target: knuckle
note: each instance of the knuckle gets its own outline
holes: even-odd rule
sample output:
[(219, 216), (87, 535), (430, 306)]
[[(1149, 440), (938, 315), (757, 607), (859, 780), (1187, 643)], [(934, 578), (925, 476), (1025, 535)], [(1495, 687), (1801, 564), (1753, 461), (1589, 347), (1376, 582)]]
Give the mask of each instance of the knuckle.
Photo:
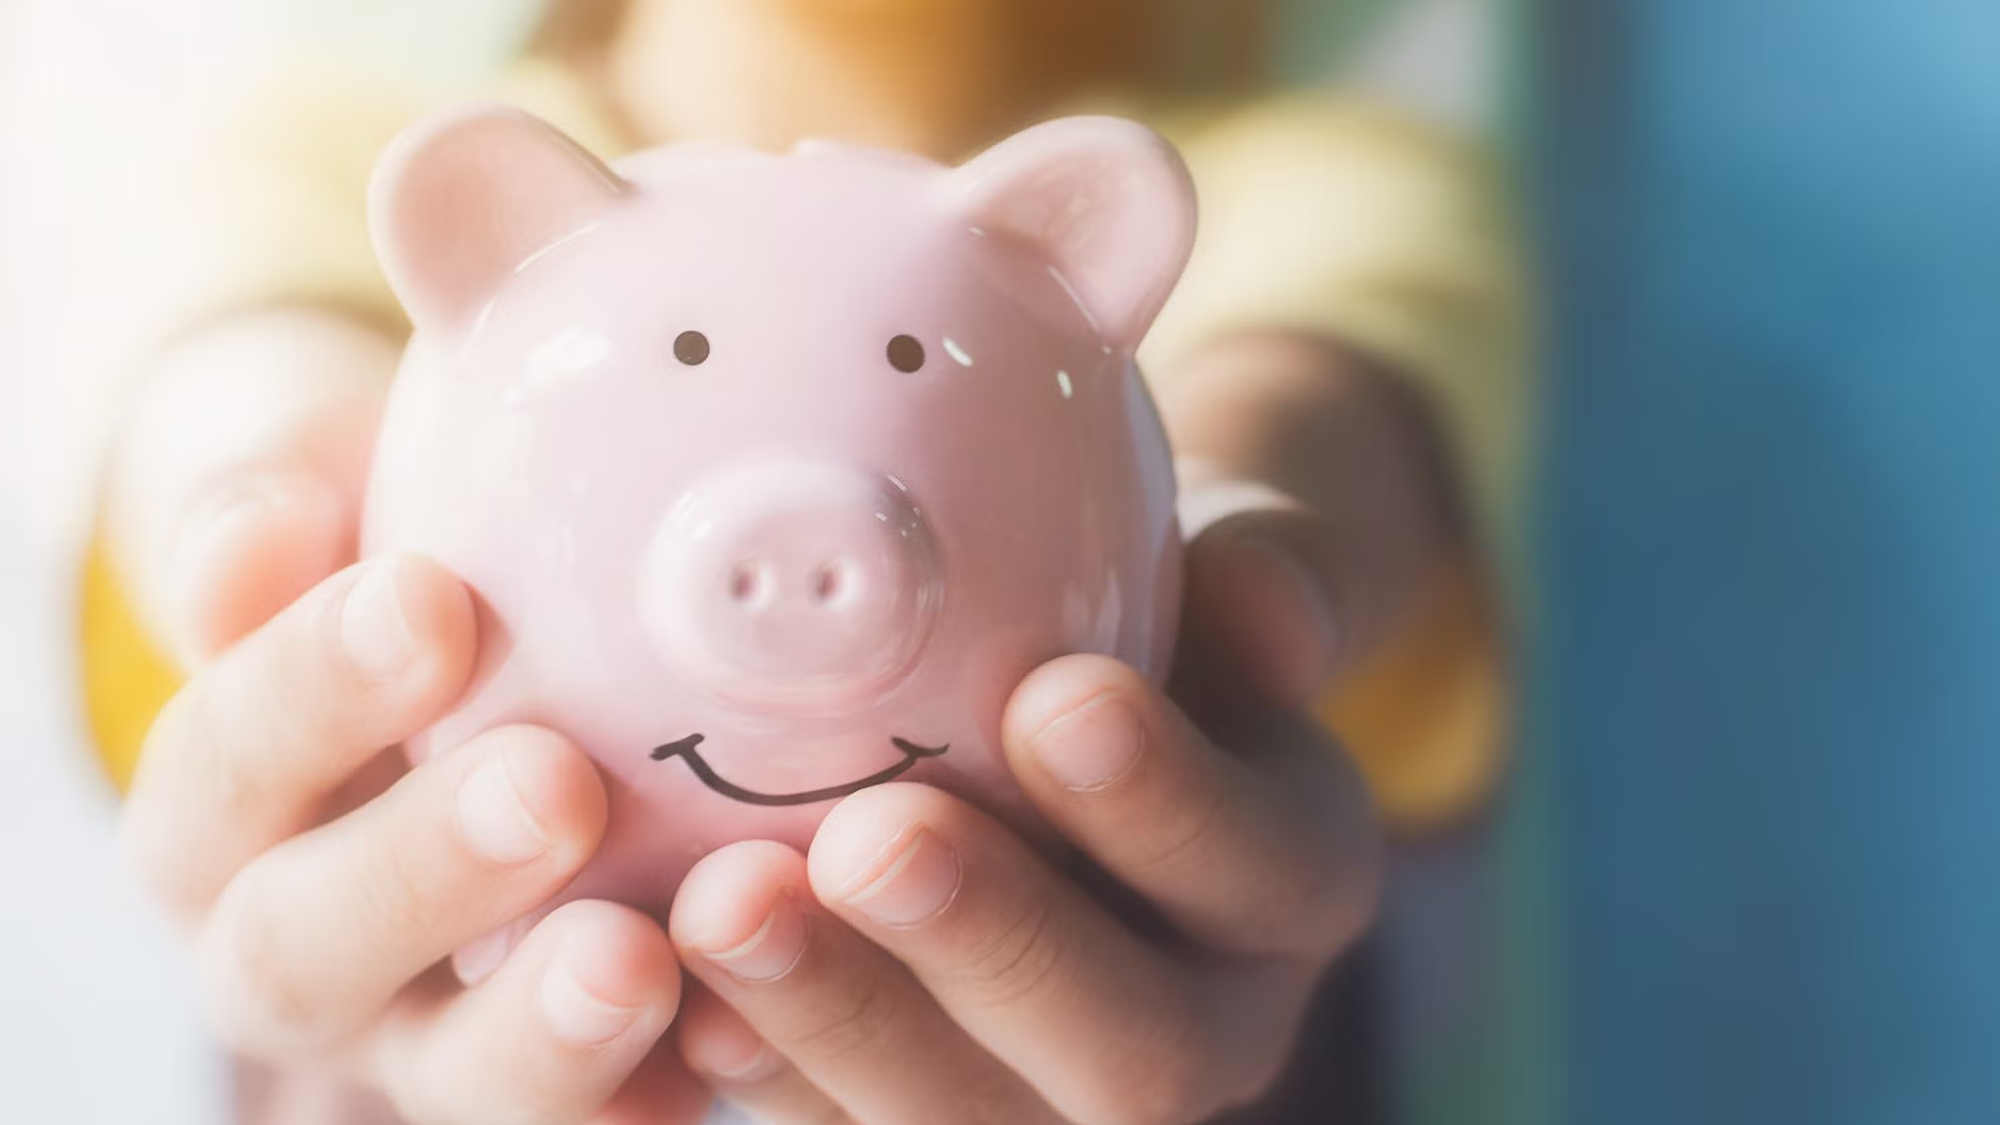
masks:
[(1117, 1103), (1108, 1103), (1106, 1111), (1091, 1118), (1095, 1125), (1194, 1125), (1210, 1116), (1204, 1107), (1208, 1104), (1205, 1096), (1198, 1098), (1186, 1078), (1176, 1077), (1119, 1091)]
[(1148, 1033), (1136, 1035), (1127, 1050), (1108, 1060), (1098, 1073), (1093, 1112), (1087, 1119), (1094, 1125), (1187, 1125), (1206, 1120), (1229, 1102), (1229, 1080), (1223, 1060), (1197, 1024), (1180, 1020), (1156, 1022)]
[(324, 1006), (311, 988), (298, 960), (286, 946), (267, 913), (245, 903), (248, 895), (232, 894), (233, 902), (219, 911), (206, 938), (205, 974), (208, 984), (210, 1013), (219, 1035), (234, 1048), (254, 1056), (268, 1056), (317, 1039)]
[(460, 1042), (429, 1044), (429, 1057), (382, 1079), (379, 1086), (399, 1121), (414, 1125), (548, 1125), (582, 1121), (587, 1112), (581, 1095), (567, 1090), (563, 1082), (533, 1075), (528, 1067), (508, 1066), (488, 1047)]
[[(207, 692), (189, 688), (173, 697), (155, 720), (142, 749), (140, 769), (119, 824), (119, 846), (124, 864), (148, 893), (174, 910), (191, 910), (206, 903), (216, 892), (209, 864), (190, 860), (206, 854), (199, 836), (202, 823), (241, 823), (266, 805), (239, 764), (222, 750), (211, 714), (213, 705)], [(170, 783), (162, 779), (177, 774)]]
[(185, 766), (200, 770), (205, 799), (219, 821), (235, 824), (260, 822), (271, 804), (268, 781), (253, 767), (247, 755), (236, 750), (221, 736), (227, 726), (222, 714), (226, 704), (216, 690), (195, 693), (187, 709), (193, 713), (187, 724)]
[(837, 995), (818, 1007), (795, 1031), (791, 1038), (796, 1051), (826, 1061), (836, 1061), (856, 1056), (879, 1044), (885, 1037), (896, 1016), (896, 1003), (889, 983), (878, 974), (868, 973), (851, 976)]
[(1147, 1084), (1134, 1088), (1130, 1106), (1115, 1125), (1189, 1125), (1209, 1118), (1216, 1104), (1212, 1080), (1192, 1067), (1155, 1075)]
[(259, 652), (256, 659), (247, 659), (238, 667), (234, 685), (241, 698), (232, 701), (239, 715), (255, 715), (266, 728), (260, 732), (274, 758), (301, 770), (310, 770), (323, 756), (317, 751), (329, 742), (328, 733), (337, 719), (321, 701), (328, 686), (326, 674), (316, 672), (295, 659), (282, 659)]
[(434, 924), (437, 912), (416, 864), (412, 850), (383, 839), (371, 844), (359, 886), (363, 917), (371, 922), (373, 930), (393, 944), (404, 944), (423, 937)]
[(590, 1077), (568, 1069), (552, 1069), (523, 1062), (515, 1049), (518, 1033), (491, 1025), (439, 1024), (419, 1017), (414, 1024), (398, 1026), (392, 1014), (374, 1025), (360, 1040), (368, 1060), (356, 1069), (364, 1082), (380, 1090), (397, 1115), (395, 1119), (413, 1125), (551, 1125), (585, 1120), (602, 1096), (592, 1098)]
[(1314, 960), (1330, 958), (1357, 936), (1371, 914), (1372, 892), (1358, 885), (1359, 880), (1332, 854), (1310, 854), (1296, 858), (1297, 869), (1285, 883), (1286, 893), (1261, 897), (1253, 903), (1244, 903), (1234, 923), (1234, 948), (1257, 952), (1305, 956)]
[(1267, 908), (1275, 912), (1265, 921), (1273, 940), (1271, 948), (1317, 959), (1330, 959), (1358, 939), (1374, 919), (1379, 904), (1383, 863), (1383, 842), (1371, 810), (1362, 809), (1353, 816), (1301, 816), (1308, 827), (1303, 833), (1307, 845), (1291, 850), (1290, 894), (1275, 896)]
[(269, 822), (272, 809), (286, 806), (278, 797), (273, 761), (308, 758), (297, 750), (306, 729), (297, 692), (263, 660), (244, 660), (216, 666), (172, 699), (156, 721), (145, 748), (143, 774), (154, 776), (170, 772), (189, 775), (175, 785), (195, 795), (205, 818), (215, 823), (254, 825)]
[(275, 619), (253, 647), (247, 643), (210, 674), (216, 676), (204, 702), (201, 726), (209, 732), (232, 730), (243, 748), (215, 747), (222, 766), (237, 766), (236, 774), (218, 776), (218, 782), (235, 784), (217, 795), (235, 807), (255, 813), (273, 787), (318, 788), (335, 784), (354, 768), (356, 753), (394, 739), (375, 737), (398, 718), (396, 697), (378, 685), (357, 682), (346, 670), (337, 635), (339, 601), (320, 594), (318, 606), (302, 606)]
[(470, 1125), (545, 1125), (583, 1121), (586, 1113), (581, 1092), (562, 1088), (547, 1083), (537, 1084), (517, 1080), (507, 1083), (515, 1088), (496, 1100), (498, 1104), (477, 1116), (469, 1114), (464, 1106), (454, 1105), (450, 1116), (437, 1119), (441, 1125), (458, 1122)]
[(1001, 1009), (1017, 1007), (1051, 991), (1065, 965), (1064, 950), (1052, 905), (1040, 898), (1029, 900), (1002, 928), (970, 949), (963, 965), (950, 973), (955, 982), (976, 993), (985, 1005)]
[(1211, 936), (1223, 947), (1234, 952), (1295, 956), (1317, 961), (1331, 958), (1358, 938), (1374, 916), (1380, 877), (1380, 836), (1370, 811), (1336, 797), (1321, 799), (1324, 789), (1252, 776), (1233, 779), (1234, 792), (1208, 797), (1205, 824), (1191, 823), (1180, 830), (1179, 871), (1197, 873), (1197, 881), (1214, 888), (1210, 909), (1226, 908), (1223, 932)]
[(1178, 801), (1179, 815), (1159, 816), (1156, 829), (1141, 843), (1135, 862), (1146, 870), (1169, 872), (1194, 866), (1215, 853), (1228, 820), (1232, 799), (1228, 781), (1211, 770), (1189, 787), (1189, 792)]
[(482, 1082), (477, 1096), (469, 1096), (463, 1084), (454, 1089), (444, 1081), (431, 1075), (414, 1076), (389, 1084), (383, 1093), (399, 1120), (414, 1125), (547, 1125), (578, 1120), (578, 1113), (551, 1094), (523, 1084), (503, 1069), (497, 1068)]
[(959, 1089), (947, 1108), (949, 1112), (925, 1118), (925, 1120), (949, 1120), (958, 1125), (1021, 1125), (1025, 1122), (1043, 1120), (1047, 1111), (1038, 1114), (1026, 1104), (1028, 1099), (1021, 1081), (1002, 1067), (992, 1067), (967, 1081)]
[(1296, 1057), (1309, 996), (1315, 991), (1318, 974), (1299, 975), (1296, 966), (1272, 972), (1258, 971), (1236, 978), (1231, 1000), (1221, 1001), (1236, 1013), (1220, 1021), (1235, 1029), (1230, 1035), (1210, 1034), (1208, 1045), (1211, 1062), (1210, 1110), (1217, 1113), (1259, 1101), (1274, 1089)]
[(376, 1078), (385, 1099), (394, 1113), (395, 1120), (413, 1125), (453, 1125), (463, 1117), (464, 1107), (456, 1105), (437, 1088), (442, 1084), (428, 1075), (418, 1075), (414, 1066), (406, 1065)]

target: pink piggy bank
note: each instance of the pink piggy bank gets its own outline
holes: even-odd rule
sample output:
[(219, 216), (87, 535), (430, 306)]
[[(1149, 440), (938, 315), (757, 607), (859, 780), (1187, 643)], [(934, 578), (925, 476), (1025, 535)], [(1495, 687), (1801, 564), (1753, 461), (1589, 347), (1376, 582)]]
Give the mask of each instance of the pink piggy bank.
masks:
[(1131, 356), (1183, 270), (1193, 238), (1193, 190), (1178, 156), (1154, 133), (1122, 120), (1073, 118), (1028, 130), (956, 170), (906, 156), (813, 142), (785, 156), (692, 145), (654, 150), (609, 169), (535, 118), (485, 106), (433, 118), (399, 140), (376, 177), (371, 215), (383, 267), (417, 327), (382, 429), (364, 528), (364, 551), (426, 553), (464, 577), (481, 603), (482, 662), (458, 709), (410, 747), (416, 757), (444, 752), (494, 725), (528, 721), (564, 732), (600, 764), (612, 798), (609, 836), (566, 897), (609, 897), (663, 913), (682, 876), (704, 852), (747, 837), (804, 845), (840, 797), (897, 778), (937, 783), (1026, 823), (997, 742), (1003, 704), (1028, 671), (1061, 653), (1107, 653), (1161, 677), (1173, 640), (1181, 574), (1170, 450)]

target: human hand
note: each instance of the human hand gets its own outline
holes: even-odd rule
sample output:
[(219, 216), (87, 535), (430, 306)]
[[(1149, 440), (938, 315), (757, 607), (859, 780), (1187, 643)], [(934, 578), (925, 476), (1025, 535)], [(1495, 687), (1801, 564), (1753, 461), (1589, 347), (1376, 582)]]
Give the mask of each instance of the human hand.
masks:
[(708, 857), (684, 884), (669, 929), (704, 990), (692, 995), (679, 1032), (683, 1056), (720, 1091), (773, 1122), (1196, 1122), (1261, 1095), (1285, 1064), (1313, 986), (1369, 919), (1378, 875), (1378, 837), (1358, 775), (1300, 705), (1391, 625), (1453, 539), (1447, 503), (1432, 493), (1435, 467), (1421, 424), (1399, 414), (1409, 403), (1333, 352), (1300, 341), (1253, 339), (1201, 360), (1226, 375), (1162, 402), (1178, 440), (1206, 457), (1186, 491), (1199, 536), (1192, 545), (1179, 694), (1200, 724), (1127, 668), (1099, 658), (1065, 658), (1034, 673), (1013, 698), (1004, 727), (1010, 763), (1028, 798), (1089, 862), (1066, 870), (975, 809), (926, 786), (890, 785), (859, 793), (834, 809), (805, 857), (773, 844), (743, 844)]
[[(1314, 981), (1368, 920), (1375, 890), (1376, 836), (1358, 777), (1308, 720), (1271, 711), (1234, 734), (1240, 753), (1219, 748), (1135, 672), (1103, 658), (1072, 657), (1039, 669), (1016, 694), (1006, 720), (1009, 759), (1032, 800), (1123, 892), (1106, 896), (972, 807), (924, 785), (889, 785), (858, 793), (833, 810), (805, 857), (772, 843), (741, 844), (708, 857), (684, 883), (669, 927), (689, 969), (706, 985), (684, 1014), (680, 1040), (687, 1061), (725, 1095), (775, 1122), (1193, 1122), (1259, 1094), (1279, 1072)], [(1129, 893), (1145, 903), (1124, 911), (1108, 904)]]
[(102, 527), (120, 578), (148, 635), (186, 669), (196, 668), (355, 558), (358, 519), (380, 412), (401, 348), (387, 332), (333, 313), (300, 308), (245, 315), (218, 322), (164, 350), (141, 376), (107, 468)]
[(474, 665), (475, 621), (470, 595), (450, 573), (423, 559), (384, 557), (335, 574), (196, 674), (157, 720), (124, 812), (123, 843), (143, 882), (190, 932), (212, 1018), (224, 1041), (244, 1055), (380, 1089), (411, 1122), (697, 1121), (707, 1098), (664, 1053), (629, 1082), (656, 1047), (679, 1002), (679, 968), (659, 924), (636, 911), (602, 902), (575, 902), (548, 916), (481, 984), (462, 988), (439, 963), (455, 949), (546, 904), (591, 857), (605, 828), (606, 794), (590, 760), (558, 735), (531, 727), (499, 728), (408, 771), (393, 745), (436, 720), (458, 697)]

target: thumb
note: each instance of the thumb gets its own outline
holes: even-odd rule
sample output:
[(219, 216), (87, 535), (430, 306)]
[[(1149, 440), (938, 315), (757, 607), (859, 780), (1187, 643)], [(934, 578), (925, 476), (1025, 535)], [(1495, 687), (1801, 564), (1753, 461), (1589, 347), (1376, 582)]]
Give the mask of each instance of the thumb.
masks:
[(282, 313), (229, 323), (184, 342), (158, 361), (133, 405), (108, 473), (104, 527), (112, 557), (146, 631), (185, 667), (201, 664), (354, 558), (361, 502), (382, 400), (398, 351), (384, 333), (318, 313)]
[(1269, 485), (1237, 479), (1204, 465), (1182, 463), (1181, 516), (1188, 540), (1179, 671), (1188, 682), (1224, 686), (1282, 707), (1305, 707), (1368, 647), (1378, 630), (1380, 609), (1371, 593), (1384, 587), (1367, 573), (1369, 553), (1353, 549), (1353, 539), (1323, 514)]
[(1419, 606), (1464, 550), (1456, 497), (1429, 407), (1402, 377), (1327, 342), (1282, 334), (1244, 334), (1220, 339), (1187, 357), (1162, 395), (1162, 411), (1177, 450), (1201, 457), (1180, 463), (1184, 526), (1190, 534), (1181, 687), (1255, 693), (1272, 702), (1295, 706), (1313, 701), (1329, 680), (1355, 668)]

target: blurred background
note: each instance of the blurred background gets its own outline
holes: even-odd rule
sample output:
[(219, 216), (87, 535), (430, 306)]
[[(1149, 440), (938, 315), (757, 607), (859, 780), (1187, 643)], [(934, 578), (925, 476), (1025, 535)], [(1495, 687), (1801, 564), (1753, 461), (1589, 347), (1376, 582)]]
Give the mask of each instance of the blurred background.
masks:
[[(1406, 1117), (1442, 1123), (1975, 1123), (2000, 1115), (2000, 586), (2000, 513), (2000, 13), (1993, 0), (1514, 0), (1288, 0), (1275, 62), (1284, 82), (1360, 91), (1490, 142), (1516, 169), (1544, 305), (1534, 500), (1524, 518), (1527, 694), (1508, 799), (1479, 847), (1500, 902), (1477, 964), (1482, 1016), (1447, 1038), (1405, 1034), (1398, 1066)], [(543, 14), (531, 0), (0, 0), (0, 725), (0, 884), (10, 895), (0, 946), (0, 1119), (89, 1123), (221, 1121), (223, 1084), (189, 1007), (181, 962), (116, 877), (105, 828), (113, 798), (76, 745), (72, 552), (88, 518), (92, 466), (115, 395), (104, 331), (133, 285), (117, 234), (146, 219), (132, 155), (169, 142), (171, 122), (238, 95), (256, 75), (310, 56), (424, 85), (473, 81), (517, 56)], [(1420, 944), (1442, 916), (1406, 903), (1396, 933)], [(1417, 860), (1414, 886), (1450, 887), (1463, 870)]]
[[(75, 535), (76, 489), (96, 455), (108, 388), (101, 317), (115, 320), (121, 287), (142, 288), (156, 280), (123, 276), (147, 261), (118, 243), (118, 234), (145, 229), (150, 199), (123, 171), (172, 161), (157, 151), (185, 133), (185, 122), (228, 111), (230, 101), (300, 67), (335, 67), (379, 76), (386, 84), (437, 88), (476, 84), (520, 57), (546, 14), (545, 0), (0, 0), (0, 151), (7, 173), (0, 187), (0, 244), (9, 248), (0, 272), (0, 331), (8, 342), (9, 373), (0, 383), (0, 495), (7, 521), (41, 536)], [(1477, 128), (1493, 113), (1499, 0), (1283, 0), (1270, 47), (1285, 80), (1365, 89), (1431, 118)], [(53, 367), (98, 374), (58, 379), (27, 376)]]

